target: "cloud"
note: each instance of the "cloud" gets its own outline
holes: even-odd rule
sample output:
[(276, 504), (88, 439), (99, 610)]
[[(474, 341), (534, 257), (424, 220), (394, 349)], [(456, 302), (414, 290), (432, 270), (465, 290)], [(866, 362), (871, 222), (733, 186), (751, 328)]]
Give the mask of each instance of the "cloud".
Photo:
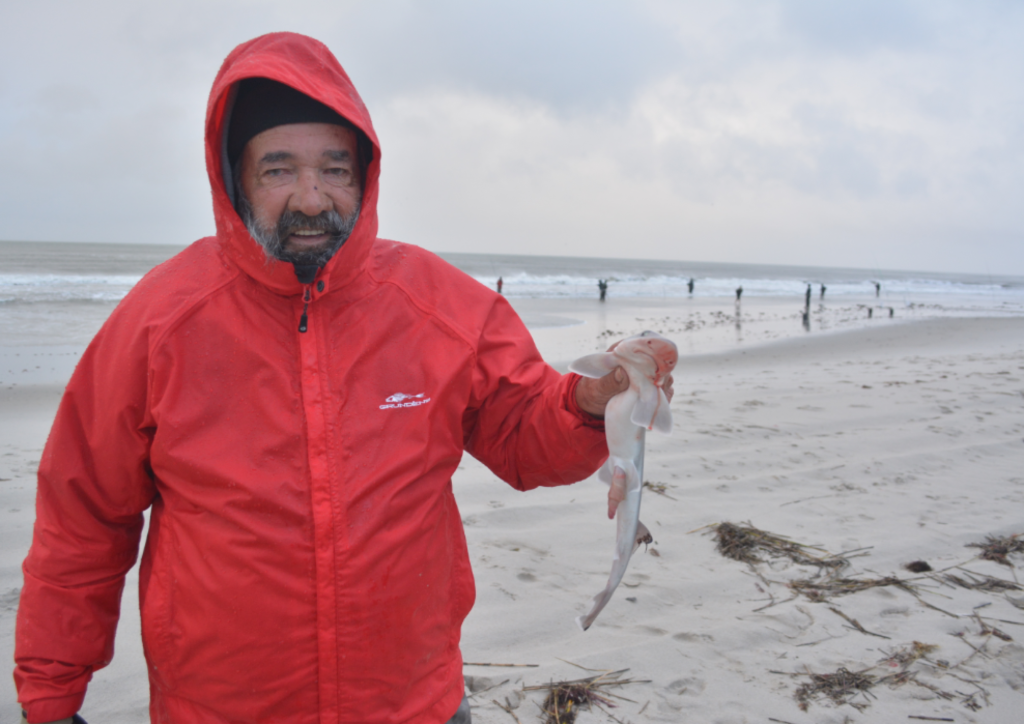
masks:
[(812, 0), (792, 0), (781, 5), (782, 20), (787, 29), (809, 47), (828, 54), (862, 54), (883, 49), (892, 49), (900, 52), (921, 47), (931, 39), (934, 28), (920, 3), (897, 0), (859, 0), (855, 2), (824, 2)]
[(8, 14), (10, 42), (0, 50), (0, 153), (9, 163), (0, 180), (0, 237), (183, 242), (213, 231), (202, 151), (202, 120), (209, 86), (223, 58), (237, 43), (269, 30), (292, 29), (321, 38), (334, 50), (366, 98), (384, 145), (381, 232), (438, 250), (578, 254), (984, 271), (983, 263), (1024, 275), (1024, 222), (1017, 208), (1024, 191), (1024, 51), (1020, 43), (1024, 12), (1014, 3), (981, 0), (969, 6), (947, 0), (840, 3), (788, 0), (761, 3), (595, 0), (498, 2), (385, 0), (315, 1), (222, 0), (155, 5), (97, 0), (87, 5), (43, 1), (15, 6)]

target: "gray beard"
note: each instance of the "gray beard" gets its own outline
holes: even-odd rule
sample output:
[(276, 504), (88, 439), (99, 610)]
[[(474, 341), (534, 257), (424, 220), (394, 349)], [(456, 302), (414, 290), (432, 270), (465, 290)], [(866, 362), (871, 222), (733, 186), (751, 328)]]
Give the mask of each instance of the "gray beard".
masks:
[[(351, 215), (346, 217), (335, 210), (326, 211), (312, 217), (302, 213), (285, 210), (274, 227), (265, 226), (257, 220), (247, 197), (237, 186), (240, 215), (253, 239), (263, 248), (268, 260), (278, 260), (299, 265), (323, 266), (337, 252), (349, 237), (359, 217), (359, 204)], [(287, 249), (285, 244), (290, 235), (299, 228), (325, 232), (330, 235), (328, 240), (316, 248), (297, 251)]]

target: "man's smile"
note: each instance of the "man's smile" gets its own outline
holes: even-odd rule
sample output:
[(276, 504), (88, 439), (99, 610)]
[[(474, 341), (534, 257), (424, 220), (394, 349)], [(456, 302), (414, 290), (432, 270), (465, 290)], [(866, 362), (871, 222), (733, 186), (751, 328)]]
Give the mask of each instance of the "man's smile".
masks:
[(322, 230), (316, 230), (305, 229), (301, 230), (295, 230), (290, 233), (288, 237), (288, 245), (305, 248), (318, 246), (327, 242), (330, 238), (330, 234)]

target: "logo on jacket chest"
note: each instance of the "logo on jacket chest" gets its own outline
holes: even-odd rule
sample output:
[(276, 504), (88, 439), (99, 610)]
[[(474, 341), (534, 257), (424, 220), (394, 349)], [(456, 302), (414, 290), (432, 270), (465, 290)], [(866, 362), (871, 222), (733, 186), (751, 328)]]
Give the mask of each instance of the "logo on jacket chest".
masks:
[(399, 392), (387, 397), (385, 401), (386, 404), (382, 404), (378, 407), (383, 410), (388, 409), (416, 407), (430, 402), (431, 398), (425, 396), (425, 393), (413, 394), (408, 394)]

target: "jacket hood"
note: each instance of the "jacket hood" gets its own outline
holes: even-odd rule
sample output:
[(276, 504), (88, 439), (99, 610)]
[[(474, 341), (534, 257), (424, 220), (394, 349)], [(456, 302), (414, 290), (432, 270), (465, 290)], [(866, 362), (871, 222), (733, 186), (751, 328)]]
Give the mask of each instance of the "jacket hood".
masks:
[(330, 107), (362, 131), (373, 146), (373, 156), (366, 169), (359, 219), (350, 237), (318, 274), (317, 280), (326, 282), (324, 292), (348, 283), (362, 272), (377, 233), (378, 224), (377, 211), (380, 147), (367, 110), (347, 74), (327, 47), (315, 39), (295, 33), (270, 33), (239, 45), (226, 58), (213, 84), (207, 108), (205, 143), (207, 168), (212, 190), (217, 235), (225, 251), (247, 274), (279, 294), (298, 294), (301, 290), (292, 263), (268, 262), (262, 248), (250, 235), (232, 203), (231, 172), (224, 146), (237, 83), (251, 77), (268, 78), (286, 84)]

